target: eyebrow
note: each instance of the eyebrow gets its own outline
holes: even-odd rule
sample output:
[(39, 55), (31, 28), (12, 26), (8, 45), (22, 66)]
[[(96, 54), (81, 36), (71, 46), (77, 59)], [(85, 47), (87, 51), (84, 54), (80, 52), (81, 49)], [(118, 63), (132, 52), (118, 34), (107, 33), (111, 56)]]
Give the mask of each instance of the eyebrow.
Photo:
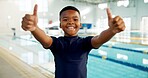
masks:
[[(71, 18), (80, 18), (78, 16), (74, 16)], [(61, 17), (64, 18), (69, 18), (67, 16), (63, 16), (65, 17)]]

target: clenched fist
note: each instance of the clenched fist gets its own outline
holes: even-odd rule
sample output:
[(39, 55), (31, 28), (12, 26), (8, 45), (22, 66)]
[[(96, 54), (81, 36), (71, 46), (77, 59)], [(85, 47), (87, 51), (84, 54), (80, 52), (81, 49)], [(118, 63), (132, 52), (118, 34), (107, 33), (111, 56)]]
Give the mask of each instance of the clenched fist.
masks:
[(26, 31), (31, 31), (31, 32), (36, 30), (38, 21), (37, 12), (37, 7), (38, 9), (37, 3), (34, 7), (33, 14), (26, 14), (22, 19), (22, 29)]

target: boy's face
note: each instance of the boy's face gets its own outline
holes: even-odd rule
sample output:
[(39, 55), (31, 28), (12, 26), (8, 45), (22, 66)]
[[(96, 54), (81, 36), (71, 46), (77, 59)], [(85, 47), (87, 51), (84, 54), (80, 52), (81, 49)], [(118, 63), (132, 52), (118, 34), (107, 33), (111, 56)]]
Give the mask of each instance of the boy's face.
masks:
[(81, 27), (80, 18), (80, 16), (78, 12), (74, 10), (65, 10), (67, 11), (63, 11), (60, 17), (60, 28), (62, 28), (64, 32), (64, 35), (67, 36), (76, 36), (77, 34), (77, 33)]

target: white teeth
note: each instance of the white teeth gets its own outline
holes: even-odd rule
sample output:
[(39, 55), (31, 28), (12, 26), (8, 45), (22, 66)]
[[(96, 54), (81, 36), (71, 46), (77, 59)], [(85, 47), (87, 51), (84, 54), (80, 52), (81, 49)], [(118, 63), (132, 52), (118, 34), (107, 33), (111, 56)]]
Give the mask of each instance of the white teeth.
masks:
[(74, 27), (67, 27), (70, 29), (74, 29)]
[(68, 27), (69, 30), (75, 30), (75, 28), (73, 27)]

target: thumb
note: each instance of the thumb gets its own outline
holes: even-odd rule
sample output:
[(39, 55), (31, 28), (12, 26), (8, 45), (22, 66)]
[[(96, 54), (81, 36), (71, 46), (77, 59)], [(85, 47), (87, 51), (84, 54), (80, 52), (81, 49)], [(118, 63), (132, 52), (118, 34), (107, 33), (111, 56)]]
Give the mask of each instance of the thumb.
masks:
[(38, 6), (37, 4), (34, 6), (33, 15), (37, 16), (37, 12)]
[(111, 21), (112, 19), (112, 14), (109, 8), (106, 9), (108, 17), (108, 21)]

